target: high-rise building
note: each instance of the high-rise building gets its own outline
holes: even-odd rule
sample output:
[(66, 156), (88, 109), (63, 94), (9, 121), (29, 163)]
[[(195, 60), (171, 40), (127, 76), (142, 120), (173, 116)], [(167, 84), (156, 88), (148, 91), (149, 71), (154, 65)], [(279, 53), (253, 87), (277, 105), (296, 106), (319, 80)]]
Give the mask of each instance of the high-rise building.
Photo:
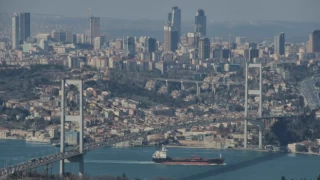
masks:
[(66, 42), (71, 43), (73, 43), (73, 39), (74, 37), (72, 32), (66, 31)]
[(246, 43), (245, 42), (245, 37), (238, 37), (240, 36), (236, 37), (236, 44), (239, 45)]
[(123, 39), (123, 55), (127, 57), (132, 58), (134, 57), (136, 52), (135, 51), (135, 38), (133, 37), (127, 37)]
[(18, 45), (26, 41), (30, 36), (30, 13), (15, 13), (12, 18), (12, 47), (13, 49), (17, 49)]
[(48, 50), (48, 41), (47, 40), (41, 39), (39, 43), (39, 47), (44, 50)]
[(19, 44), (19, 15), (16, 13), (15, 13), (12, 18), (12, 49), (17, 49), (17, 48)]
[(83, 34), (76, 34), (76, 43), (83, 43), (81, 44), (85, 43), (85, 35)]
[(312, 53), (319, 53), (320, 51), (320, 30), (316, 30), (312, 32), (311, 32), (309, 36), (309, 44), (308, 51)]
[(274, 41), (274, 52), (275, 54), (284, 55), (285, 53), (285, 34), (283, 33), (279, 33), (279, 34), (275, 36)]
[(210, 42), (209, 38), (200, 38), (199, 43), (199, 58), (203, 60), (209, 58), (210, 56)]
[(67, 42), (67, 32), (63, 31), (57, 31), (53, 30), (51, 35), (54, 40), (58, 42), (63, 42), (63, 43)]
[(254, 48), (250, 47), (252, 48), (246, 49), (245, 54), (246, 59), (251, 62), (252, 61), (254, 60), (252, 59), (259, 57), (259, 50), (255, 48)]
[(199, 34), (202, 36), (206, 36), (206, 18), (205, 13), (203, 9), (198, 9), (198, 10), (195, 17), (195, 32), (201, 33)]
[(123, 48), (123, 40), (121, 39), (116, 39), (115, 44), (115, 49), (118, 50), (122, 50)]
[(172, 15), (171, 26), (178, 32), (178, 36), (180, 40), (181, 32), (181, 9), (180, 9), (177, 7), (173, 7), (172, 9), (172, 13), (171, 17)]
[(156, 51), (157, 49), (157, 42), (155, 38), (151, 37), (147, 37), (146, 39), (145, 37), (144, 44), (144, 52), (146, 52), (151, 53)]
[(96, 37), (94, 40), (94, 50), (98, 50), (101, 49), (102, 45), (103, 47), (104, 41), (104, 36), (98, 36), (100, 37)]
[(168, 13), (168, 16), (167, 23), (170, 23), (171, 25), (172, 19), (172, 12)]
[(98, 37), (99, 35), (100, 37), (100, 17), (90, 17), (90, 23), (89, 38), (89, 43), (92, 44), (94, 43), (94, 38)]
[(178, 48), (178, 44), (179, 40), (178, 31), (174, 29), (175, 28), (169, 25), (165, 26), (164, 27), (164, 51), (173, 51), (173, 52), (177, 50)]
[(19, 16), (19, 31), (20, 41), (26, 41), (30, 36), (30, 13), (20, 13)]

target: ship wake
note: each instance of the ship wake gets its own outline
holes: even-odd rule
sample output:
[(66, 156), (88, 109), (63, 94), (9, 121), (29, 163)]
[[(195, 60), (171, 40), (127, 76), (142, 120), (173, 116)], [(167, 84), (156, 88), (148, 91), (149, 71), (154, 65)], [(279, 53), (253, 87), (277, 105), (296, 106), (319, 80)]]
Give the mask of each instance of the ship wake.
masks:
[(94, 163), (109, 164), (155, 164), (154, 162), (150, 161), (136, 161), (120, 160), (87, 160), (84, 162), (89, 163)]

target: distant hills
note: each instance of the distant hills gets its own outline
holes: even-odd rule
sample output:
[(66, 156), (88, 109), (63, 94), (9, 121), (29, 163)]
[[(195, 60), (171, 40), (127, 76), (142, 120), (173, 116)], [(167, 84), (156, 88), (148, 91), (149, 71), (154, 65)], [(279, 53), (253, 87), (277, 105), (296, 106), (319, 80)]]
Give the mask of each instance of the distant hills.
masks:
[[(287, 42), (307, 42), (309, 33), (316, 29), (320, 29), (320, 22), (295, 22), (273, 21), (208, 21), (207, 28), (207, 36), (210, 37), (223, 36), (227, 39), (227, 34), (231, 33), (233, 37), (238, 36), (244, 36), (251, 41), (272, 40), (275, 35), (280, 32), (285, 32)], [(101, 17), (101, 33), (105, 34), (107, 38), (114, 38), (126, 36), (153, 36), (160, 40), (163, 40), (164, 33), (163, 28), (165, 21), (153, 20), (128, 20), (113, 18), (107, 18)], [(84, 33), (89, 23), (87, 18), (81, 17), (70, 17), (47, 15), (32, 14), (32, 24), (37, 27), (33, 31), (33, 33), (38, 33), (49, 32), (53, 29), (62, 29), (71, 31), (77, 33)], [(192, 32), (194, 29), (193, 21), (184, 21), (182, 24), (182, 33)], [(11, 16), (7, 19), (10, 23)]]

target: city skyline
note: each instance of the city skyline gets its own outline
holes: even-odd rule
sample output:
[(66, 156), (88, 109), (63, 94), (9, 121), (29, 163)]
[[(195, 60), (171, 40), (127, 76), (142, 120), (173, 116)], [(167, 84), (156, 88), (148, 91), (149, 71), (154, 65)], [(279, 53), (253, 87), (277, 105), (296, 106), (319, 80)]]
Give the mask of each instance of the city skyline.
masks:
[[(294, 0), (284, 0), (280, 2), (273, 0), (274, 3), (269, 1), (267, 2), (254, 3), (257, 2), (252, 0), (236, 1), (232, 0), (227, 2), (219, 0), (214, 2), (206, 0), (204, 0), (197, 2), (176, 0), (172, 2), (167, 0), (159, 2), (149, 2), (145, 0), (136, 0), (139, 2), (121, 1), (106, 1), (96, 0), (95, 3), (82, 1), (77, 3), (78, 12), (71, 11), (67, 8), (74, 5), (75, 1), (71, 0), (67, 2), (62, 2), (66, 5), (57, 7), (60, 4), (59, 1), (50, 2), (44, 2), (37, 0), (31, 0), (26, 3), (16, 0), (11, 1), (5, 0), (1, 2), (0, 10), (1, 12), (13, 14), (15, 12), (30, 12), (33, 14), (48, 14), (66, 16), (86, 17), (88, 14), (88, 9), (91, 8), (93, 15), (100, 17), (109, 17), (135, 20), (140, 19), (161, 20), (165, 19), (167, 9), (172, 7), (177, 6), (182, 10), (182, 20), (194, 20), (194, 13), (196, 9), (201, 8), (205, 11), (208, 21), (214, 20), (218, 21), (231, 20), (262, 20), (297, 21), (320, 22), (318, 18), (319, 14), (316, 8), (320, 6), (320, 1), (312, 0), (305, 2)], [(123, 9), (122, 4), (124, 3), (136, 10), (134, 13), (118, 13), (119, 9)], [(277, 2), (277, 6), (272, 5)], [(104, 4), (108, 4), (108, 6), (103, 6)], [(137, 6), (141, 4), (145, 6)], [(147, 6), (150, 8), (143, 8)]]

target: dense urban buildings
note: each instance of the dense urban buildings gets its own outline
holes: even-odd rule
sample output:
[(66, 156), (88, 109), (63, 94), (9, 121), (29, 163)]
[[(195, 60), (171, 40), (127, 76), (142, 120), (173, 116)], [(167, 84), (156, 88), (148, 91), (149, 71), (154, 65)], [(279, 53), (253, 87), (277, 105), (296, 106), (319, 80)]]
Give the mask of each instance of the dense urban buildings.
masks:
[(319, 53), (320, 51), (320, 30), (316, 30), (312, 32), (311, 32), (309, 36), (309, 47), (308, 49), (310, 53)]
[(89, 43), (92, 44), (94, 43), (94, 38), (98, 37), (99, 35), (100, 37), (100, 17), (90, 17), (90, 22), (89, 37)]
[(275, 54), (284, 55), (285, 53), (285, 34), (283, 33), (279, 33), (279, 34), (275, 36), (274, 41), (274, 52)]
[[(145, 133), (141, 138), (125, 139), (111, 145), (117, 147), (140, 146), (165, 144), (177, 146), (229, 149), (240, 149), (247, 146), (251, 149), (279, 151), (279, 140), (283, 141), (283, 132), (288, 139), (281, 143), (283, 151), (320, 154), (320, 128), (313, 128), (314, 136), (309, 129), (313, 127), (320, 127), (320, 79), (318, 75), (320, 71), (320, 31), (316, 30), (311, 33), (307, 42), (310, 29), (305, 34), (305, 39), (298, 42), (292, 41), (285, 43), (285, 33), (280, 33), (275, 37), (266, 36), (254, 41), (249, 35), (226, 32), (216, 37), (206, 32), (206, 16), (204, 10), (198, 9), (195, 22), (191, 21), (185, 27), (181, 36), (181, 10), (174, 6), (168, 16), (167, 23), (164, 27), (164, 33), (159, 35), (139, 32), (128, 32), (124, 35), (110, 36), (103, 23), (100, 34), (100, 17), (90, 17), (90, 29), (81, 23), (82, 29), (71, 28), (62, 23), (47, 27), (26, 40), (20, 32), (20, 15), (26, 24), (28, 17), (15, 13), (12, 18), (12, 26), (8, 31), (8, 37), (0, 38), (0, 124), (7, 127), (0, 127), (0, 139), (23, 139), (27, 141), (57, 144), (61, 129), (60, 119), (61, 97), (65, 92), (66, 102), (66, 115), (77, 114), (76, 104), (80, 102), (74, 86), (68, 86), (68, 91), (61, 91), (61, 79), (83, 79), (85, 106), (83, 110), (84, 120), (84, 137), (77, 133), (79, 126), (74, 126), (73, 122), (64, 124), (67, 130), (65, 141), (70, 145), (79, 146), (79, 139), (85, 138), (86, 142), (97, 144), (108, 139), (126, 137), (134, 134)], [(245, 129), (244, 112), (245, 107), (250, 107), (247, 115), (253, 118), (257, 117), (257, 110), (262, 110), (262, 114), (271, 119), (264, 119), (265, 130), (264, 145), (259, 147), (259, 132), (256, 122), (248, 125), (248, 141), (244, 140), (243, 133)], [(245, 81), (254, 90), (260, 81), (264, 98), (252, 97), (245, 101)], [(252, 67), (261, 67), (260, 77), (257, 71), (249, 71), (245, 73), (246, 62), (253, 63)], [(155, 134), (147, 134), (153, 130), (162, 128), (167, 125), (174, 125), (174, 128)], [(277, 116), (284, 116), (280, 124), (286, 131), (274, 132), (278, 121)], [(307, 121), (294, 120), (298, 125), (292, 126), (291, 122), (294, 117), (299, 115)], [(207, 125), (195, 125), (189, 123), (209, 121)], [(190, 124), (186, 127), (176, 128), (176, 124)], [(53, 17), (64, 22), (63, 17)], [(292, 34), (285, 32), (288, 39)], [(208, 26), (216, 23), (210, 20)], [(34, 27), (41, 26), (33, 22)], [(161, 22), (157, 27), (162, 28)], [(164, 41), (160, 40), (164, 34)], [(234, 21), (227, 25), (233, 25)]]
[(27, 40), (30, 36), (30, 31), (31, 33), (30, 27), (31, 29), (30, 22), (30, 13), (15, 13), (12, 18), (12, 47), (13, 49), (17, 49), (18, 45), (21, 44)]
[(198, 9), (198, 10), (195, 17), (195, 32), (201, 33), (199, 34), (202, 36), (206, 36), (206, 26), (207, 22), (204, 10), (202, 9)]

